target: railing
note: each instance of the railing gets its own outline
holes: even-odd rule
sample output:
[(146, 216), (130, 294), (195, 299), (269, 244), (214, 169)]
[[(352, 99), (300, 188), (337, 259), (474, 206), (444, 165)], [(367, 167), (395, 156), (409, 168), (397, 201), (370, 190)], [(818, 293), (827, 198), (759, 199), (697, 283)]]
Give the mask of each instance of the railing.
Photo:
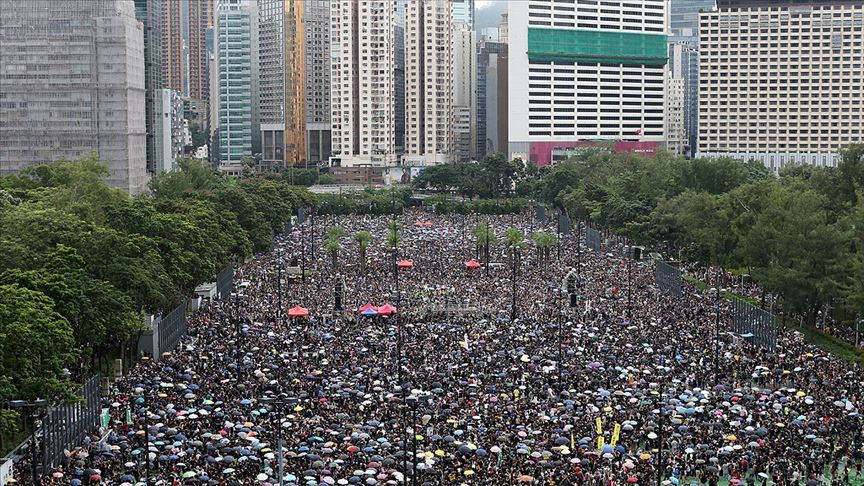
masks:
[(232, 266), (228, 265), (217, 275), (216, 280), (218, 296), (220, 298), (225, 298), (229, 296), (233, 290), (233, 286), (234, 270)]
[(776, 318), (773, 314), (750, 303), (743, 299), (737, 297), (733, 299), (732, 320), (732, 331), (749, 342), (751, 342), (765, 349), (773, 352), (776, 348), (777, 334), (777, 325)]
[(590, 249), (599, 252), (601, 251), (601, 234), (596, 228), (586, 227), (586, 246)]
[(672, 266), (665, 262), (658, 260), (655, 265), (655, 280), (658, 287), (661, 291), (667, 292), (676, 297), (681, 297), (682, 293), (682, 281), (680, 269)]
[(99, 376), (95, 375), (87, 380), (82, 388), (76, 393), (81, 400), (74, 403), (64, 404), (50, 408), (46, 413), (42, 427), (42, 438), (44, 446), (43, 473), (47, 474), (50, 469), (64, 458), (64, 450), (69, 449), (79, 444), (85, 435), (97, 429), (99, 425), (100, 405), (100, 389)]
[(186, 335), (187, 331), (187, 302), (185, 297), (178, 306), (167, 314), (163, 315), (158, 325), (158, 350), (154, 350), (154, 354), (160, 355), (165, 352), (173, 349), (182, 337)]

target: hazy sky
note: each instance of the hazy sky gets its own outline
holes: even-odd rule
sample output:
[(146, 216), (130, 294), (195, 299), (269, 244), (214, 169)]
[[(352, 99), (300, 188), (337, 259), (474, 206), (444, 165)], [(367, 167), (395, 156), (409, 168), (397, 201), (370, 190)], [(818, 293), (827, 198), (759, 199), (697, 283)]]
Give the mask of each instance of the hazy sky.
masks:
[(475, 29), (478, 30), (487, 27), (497, 27), (500, 22), (501, 13), (506, 12), (508, 0), (475, 0)]

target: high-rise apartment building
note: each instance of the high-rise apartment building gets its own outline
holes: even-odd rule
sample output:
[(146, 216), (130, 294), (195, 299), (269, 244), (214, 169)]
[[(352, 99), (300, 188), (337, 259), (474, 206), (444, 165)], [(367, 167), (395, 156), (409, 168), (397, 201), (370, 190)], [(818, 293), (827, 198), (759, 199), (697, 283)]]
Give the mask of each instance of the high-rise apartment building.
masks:
[(831, 2), (748, 2), (727, 0), (718, 4), (719, 10), (700, 13), (699, 110), (699, 156), (728, 156), (744, 160), (758, 159), (775, 172), (789, 163), (835, 166), (839, 161), (838, 149), (847, 144), (861, 142), (864, 137), (864, 66), (864, 3), (843, 1)]
[(306, 81), (306, 111), (307, 161), (316, 165), (328, 162), (331, 153), (330, 88), (330, 0), (305, 0), (304, 6)]
[[(698, 135), (698, 67), (699, 35), (699, 12), (715, 9), (715, 0), (672, 0), (670, 7), (670, 36), (668, 40), (669, 52), (668, 68), (671, 78), (675, 84), (683, 84), (683, 98), (677, 96), (677, 92), (672, 96), (667, 96), (667, 100), (673, 100), (681, 105), (668, 106), (666, 111), (676, 111), (683, 110), (684, 121), (685, 141), (683, 145), (676, 140), (672, 140), (671, 144), (677, 147), (675, 151), (690, 158), (695, 154)], [(672, 139), (679, 135), (668, 134), (667, 139)], [(667, 143), (667, 148), (671, 145)]]
[(454, 127), (454, 140), (455, 160), (461, 162), (475, 160), (477, 156), (477, 49), (476, 34), (468, 24), (461, 23), (454, 26), (453, 43), (453, 55), (454, 59), (453, 80), (454, 92), (453, 97)]
[(158, 105), (157, 94), (162, 88), (162, 40), (161, 27), (162, 21), (161, 8), (164, 0), (135, 0), (136, 18), (142, 23), (144, 35), (145, 106), (146, 154), (148, 172), (156, 172), (160, 164), (157, 155), (157, 132), (155, 128)]
[(476, 159), (481, 159), (488, 155), (498, 153), (506, 153), (508, 148), (507, 141), (508, 100), (507, 57), (508, 46), (504, 43), (485, 40), (480, 42), (477, 60), (477, 126)]
[(452, 8), (452, 20), (454, 25), (463, 24), (468, 25), (469, 30), (474, 30), (475, 8), (475, 0), (452, 0), (453, 5)]
[(260, 140), (258, 110), (257, 68), (258, 62), (257, 3), (253, 0), (218, 0), (216, 15), (216, 58), (218, 65), (218, 106), (219, 158), (220, 170), (230, 174), (239, 174), (243, 171), (242, 160), (245, 156), (253, 156), (257, 153), (253, 136)]
[(93, 0), (73, 2), (59, 2), (55, 0), (29, 0), (25, 2), (4, 2), (0, 12), (0, 146), (0, 175), (14, 174), (29, 166), (96, 153), (108, 166), (107, 183), (134, 194), (145, 191), (148, 180), (146, 159), (144, 26), (136, 18), (135, 4), (130, 0)]
[(161, 22), (163, 55), (162, 59), (163, 77), (163, 87), (184, 93), (185, 81), (185, 58), (184, 54), (182, 4), (182, 0), (162, 0), (162, 17)]
[(332, 165), (348, 167), (381, 167), (395, 163), (394, 60), (394, 15), (393, 0), (357, 0), (351, 1), (330, 2), (331, 36), (331, 89)]
[(432, 165), (451, 162), (453, 157), (453, 54), (452, 2), (448, 0), (416, 0), (408, 3), (406, 10), (405, 44), (406, 112), (406, 150), (403, 160), (406, 165)]
[(509, 43), (509, 29), (508, 12), (501, 13), (501, 20), (499, 24), (498, 31), (499, 41), (506, 44)]
[(193, 0), (188, 3), (188, 75), (189, 95), (193, 112), (189, 114), (199, 125), (202, 130), (207, 130), (209, 126), (209, 104), (210, 94), (209, 71), (209, 54), (207, 44), (207, 31), (213, 27), (213, 0)]
[(665, 140), (665, 95), (668, 13), (666, 0), (645, 0), (630, 3), (608, 2), (596, 8), (566, 0), (529, 0), (509, 3), (509, 154), (542, 165), (567, 158), (580, 147), (601, 140), (612, 145), (612, 150), (651, 153)]
[(158, 107), (156, 121), (153, 129), (159, 134), (155, 137), (158, 165), (154, 168), (155, 172), (175, 170), (178, 159), (183, 156), (185, 146), (184, 133), (184, 114), (183, 101), (179, 92), (172, 90), (162, 89), (157, 91), (156, 96)]
[(667, 73), (666, 96), (666, 125), (665, 129), (666, 135), (666, 150), (675, 155), (684, 155), (688, 148), (687, 135), (684, 116), (685, 112), (685, 80), (680, 77), (676, 77), (672, 70)]
[(395, 114), (395, 143), (397, 158), (404, 154), (405, 148), (405, 33), (405, 14), (406, 0), (396, 0), (396, 14), (394, 32), (394, 60), (395, 106), (394, 112)]

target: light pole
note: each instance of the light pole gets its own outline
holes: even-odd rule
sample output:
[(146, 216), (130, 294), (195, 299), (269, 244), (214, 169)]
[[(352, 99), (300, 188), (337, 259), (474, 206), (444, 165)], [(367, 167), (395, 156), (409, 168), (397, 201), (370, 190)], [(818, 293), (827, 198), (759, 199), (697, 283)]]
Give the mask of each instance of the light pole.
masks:
[(294, 397), (288, 397), (285, 393), (281, 393), (276, 397), (265, 397), (258, 399), (259, 402), (271, 405), (274, 412), (277, 417), (276, 422), (276, 427), (278, 458), (278, 475), (279, 473), (278, 484), (282, 486), (284, 475), (284, 459), (283, 450), (284, 446), (282, 436), (282, 406), (286, 404), (291, 405), (295, 405), (298, 400)]
[(516, 244), (511, 246), (512, 252), (512, 284), (511, 307), (511, 317), (510, 315), (511, 322), (515, 320), (517, 315), (516, 304), (516, 284), (518, 267), (517, 266), (517, 248)]
[(30, 425), (31, 431), (31, 445), (30, 449), (31, 455), (31, 462), (32, 484), (35, 485), (39, 484), (38, 478), (37, 463), (38, 456), (37, 455), (38, 442), (36, 432), (36, 417), (40, 410), (48, 406), (48, 400), (38, 398), (32, 401), (20, 400), (13, 400), (8, 403), (12, 409), (19, 409), (23, 411), (26, 419)]
[(301, 282), (304, 283), (306, 282), (305, 277), (306, 250), (305, 239), (305, 208), (304, 211), (304, 221), (300, 222), (301, 232)]
[(281, 260), (278, 263), (278, 280), (277, 285), (278, 301), (278, 305), (277, 318), (281, 320), (283, 307), (282, 296), (282, 290), (283, 268), (283, 264)]
[(716, 293), (715, 298), (716, 302), (715, 307), (715, 329), (714, 342), (715, 346), (714, 355), (714, 383), (716, 387), (719, 383), (719, 338), (720, 316), (720, 289), (719, 274), (718, 276), (716, 286)]
[(628, 255), (627, 260), (628, 287), (628, 295), (627, 297), (628, 301), (627, 303), (628, 317), (632, 318), (632, 268), (630, 255)]
[(663, 388), (661, 387), (658, 403), (659, 418), (658, 423), (658, 459), (657, 482), (657, 486), (661, 486), (662, 482), (663, 461), (664, 419), (663, 392)]

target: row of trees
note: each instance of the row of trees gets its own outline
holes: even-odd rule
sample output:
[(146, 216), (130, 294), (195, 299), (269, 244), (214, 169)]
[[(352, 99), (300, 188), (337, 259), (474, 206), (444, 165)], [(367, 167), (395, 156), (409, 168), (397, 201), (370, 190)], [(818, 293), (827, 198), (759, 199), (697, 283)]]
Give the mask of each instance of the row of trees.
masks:
[(280, 232), (296, 207), (312, 203), (311, 195), (304, 189), (291, 186), (278, 178), (226, 179), (198, 162), (183, 161), (180, 171), (159, 175), (151, 181), (151, 194), (134, 197), (106, 185), (107, 168), (92, 156), (80, 160), (32, 167), (18, 176), (0, 177), (0, 293), (0, 400), (69, 397), (79, 381), (127, 349), (133, 354), (144, 314), (159, 313), (176, 305), (182, 295), (191, 295), (198, 284), (212, 279), (224, 265), (270, 248), (274, 232)]
[(838, 168), (791, 165), (784, 167), (776, 178), (757, 162), (743, 163), (729, 159), (707, 159), (685, 160), (664, 154), (651, 158), (629, 154), (617, 154), (595, 151), (552, 167), (541, 176), (536, 197), (569, 211), (571, 215), (583, 213), (597, 224), (645, 245), (661, 248), (685, 261), (701, 265), (718, 265), (747, 272), (766, 290), (782, 297), (783, 308), (813, 321), (826, 304), (841, 301), (853, 315), (864, 308), (864, 203), (861, 197), (864, 184), (864, 146), (856, 145), (842, 150), (842, 162)]

